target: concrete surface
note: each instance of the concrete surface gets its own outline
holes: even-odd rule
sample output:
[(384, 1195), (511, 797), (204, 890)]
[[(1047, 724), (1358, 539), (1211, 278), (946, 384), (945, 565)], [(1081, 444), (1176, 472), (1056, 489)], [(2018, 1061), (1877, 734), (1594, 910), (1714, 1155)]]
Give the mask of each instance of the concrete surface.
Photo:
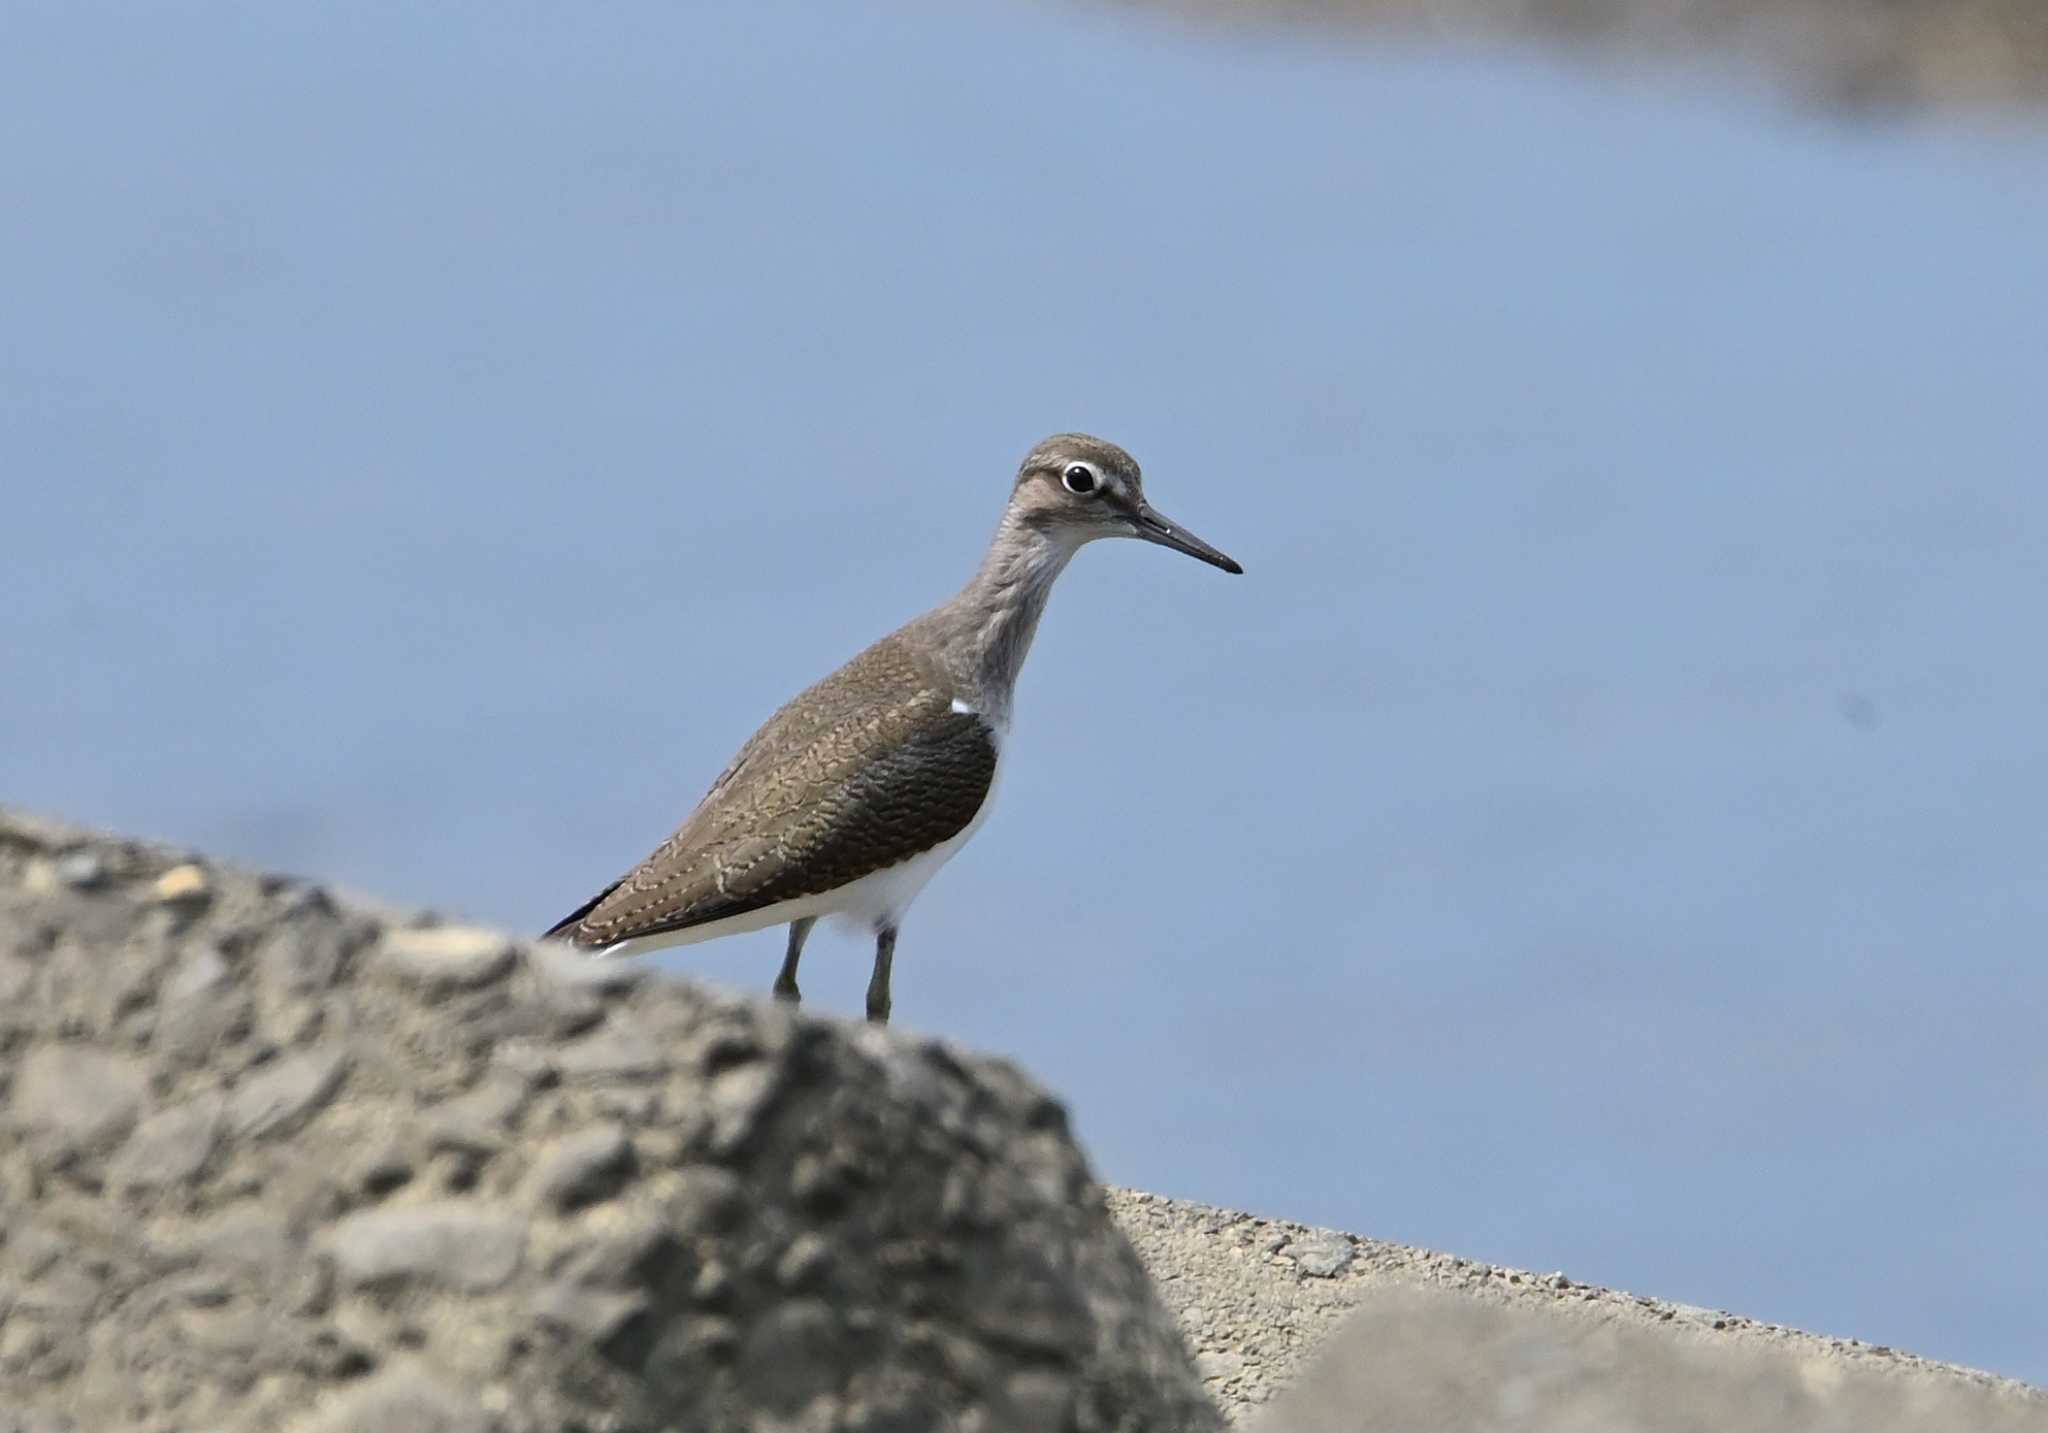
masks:
[(1816, 1430), (2043, 1430), (2048, 1433), (2048, 1397), (2015, 1381), (1849, 1340), (1828, 1338), (1715, 1311), (1579, 1284), (1563, 1274), (1540, 1275), (1345, 1234), (1124, 1190), (1112, 1190), (1110, 1207), (1186, 1331), (1207, 1388), (1236, 1424), (1266, 1433), (1361, 1433), (1365, 1430), (1584, 1430), (1588, 1433), (1741, 1428)]
[(0, 1433), (626, 1433), (630, 1430), (1021, 1433), (1220, 1429), (1174, 1326), (1106, 1211), (1057, 1105), (1010, 1067), (881, 1030), (816, 1021), (470, 929), (435, 927), (339, 901), (315, 887), (236, 873), (178, 854), (0, 814)]
[(1857, 1364), (1818, 1349), (1671, 1336), (1629, 1319), (1532, 1304), (1475, 1301), (1446, 1290), (1388, 1287), (1367, 1300), (1364, 1311), (1339, 1332), (1300, 1384), (1281, 1397), (1256, 1427), (1266, 1433), (1585, 1433), (1720, 1433), (1724, 1430), (1797, 1430), (1802, 1433), (2035, 1433), (2048, 1427), (2048, 1404), (2003, 1393), (1979, 1381)]

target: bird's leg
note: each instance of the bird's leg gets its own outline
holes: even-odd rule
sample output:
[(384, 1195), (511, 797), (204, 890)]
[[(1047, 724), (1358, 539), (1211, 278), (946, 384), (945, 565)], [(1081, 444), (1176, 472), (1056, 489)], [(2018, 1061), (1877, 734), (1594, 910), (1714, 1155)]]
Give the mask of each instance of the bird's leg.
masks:
[(897, 931), (894, 926), (884, 925), (877, 930), (877, 943), (874, 967), (866, 995), (866, 1010), (868, 1021), (880, 1024), (888, 1024), (891, 1007), (890, 980)]
[(801, 997), (796, 977), (803, 946), (817, 918), (805, 917), (791, 923), (787, 953), (773, 986), (773, 993), (776, 998), (793, 1004), (800, 1002)]

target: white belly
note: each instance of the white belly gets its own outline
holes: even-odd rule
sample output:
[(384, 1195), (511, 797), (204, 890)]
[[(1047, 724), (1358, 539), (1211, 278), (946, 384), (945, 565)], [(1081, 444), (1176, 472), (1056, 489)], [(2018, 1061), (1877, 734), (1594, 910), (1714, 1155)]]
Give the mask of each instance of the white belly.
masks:
[(874, 872), (826, 895), (830, 904), (824, 913), (846, 923), (859, 925), (871, 931), (900, 925), (910, 905), (935, 874), (965, 845), (984, 823), (994, 803), (995, 785), (993, 779), (987, 796), (969, 824), (949, 840), (898, 865)]
[(909, 907), (930, 880), (984, 824), (994, 804), (1001, 771), (1001, 755), (987, 795), (970, 823), (950, 839), (897, 865), (878, 870), (832, 890), (682, 930), (624, 940), (594, 952), (601, 957), (634, 956), (817, 917), (829, 917), (873, 932), (885, 926), (899, 927)]

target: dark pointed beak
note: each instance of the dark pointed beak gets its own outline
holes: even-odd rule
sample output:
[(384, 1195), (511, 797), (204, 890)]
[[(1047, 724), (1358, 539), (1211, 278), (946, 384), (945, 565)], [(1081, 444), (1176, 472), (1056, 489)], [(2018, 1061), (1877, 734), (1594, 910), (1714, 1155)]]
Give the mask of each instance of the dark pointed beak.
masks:
[(1243, 569), (1236, 561), (1166, 518), (1148, 504), (1141, 504), (1132, 518), (1138, 537), (1192, 556), (1232, 574), (1242, 574)]

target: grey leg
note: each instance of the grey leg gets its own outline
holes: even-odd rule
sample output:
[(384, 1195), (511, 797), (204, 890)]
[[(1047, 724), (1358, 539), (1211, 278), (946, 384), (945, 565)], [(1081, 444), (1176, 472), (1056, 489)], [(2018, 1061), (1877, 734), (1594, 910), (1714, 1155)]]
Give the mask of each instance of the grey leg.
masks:
[(786, 956), (773, 986), (773, 994), (778, 999), (798, 1004), (801, 998), (796, 978), (798, 965), (804, 944), (816, 921), (817, 917), (807, 917), (791, 923)]
[(891, 1007), (890, 980), (897, 930), (892, 926), (883, 926), (877, 932), (877, 947), (873, 971), (866, 995), (866, 1011), (869, 1022), (888, 1024)]

